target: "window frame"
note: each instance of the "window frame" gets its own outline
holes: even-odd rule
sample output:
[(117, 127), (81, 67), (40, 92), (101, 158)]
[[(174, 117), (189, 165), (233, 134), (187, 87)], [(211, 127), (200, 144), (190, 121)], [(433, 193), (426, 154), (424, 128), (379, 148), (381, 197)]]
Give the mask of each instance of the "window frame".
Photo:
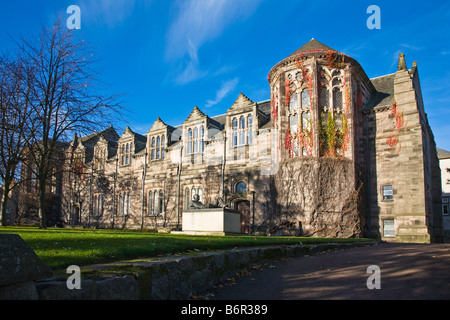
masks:
[[(396, 237), (395, 232), (395, 219), (393, 218), (385, 218), (387, 219), (383, 219), (383, 237), (390, 237), (388, 238)], [(393, 223), (389, 223), (387, 224), (388, 221)], [(389, 228), (386, 227), (389, 226)]]
[[(394, 201), (394, 192), (393, 185), (389, 184), (385, 185), (382, 185), (381, 187), (381, 191), (382, 201), (389, 202)], [(390, 189), (391, 194), (385, 194), (386, 188), (390, 188), (391, 190)]]

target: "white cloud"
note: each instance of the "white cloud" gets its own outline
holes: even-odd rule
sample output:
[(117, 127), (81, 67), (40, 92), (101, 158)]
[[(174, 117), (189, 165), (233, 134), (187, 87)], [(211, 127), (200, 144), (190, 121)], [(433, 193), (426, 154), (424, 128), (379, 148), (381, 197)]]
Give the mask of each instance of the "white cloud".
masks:
[(201, 71), (197, 53), (202, 45), (217, 38), (227, 27), (235, 22), (246, 18), (252, 14), (262, 0), (187, 0), (185, 1), (177, 1), (177, 7), (175, 17), (168, 30), (165, 57), (169, 61), (176, 62), (184, 58), (188, 58), (183, 62), (183, 70), (178, 78), (178, 83), (186, 83), (195, 80), (208, 74), (208, 71)]
[(219, 103), (231, 92), (235, 89), (240, 79), (236, 78), (231, 80), (230, 80), (222, 84), (221, 88), (217, 91), (216, 96), (214, 100), (208, 100), (205, 106), (206, 108), (211, 107)]

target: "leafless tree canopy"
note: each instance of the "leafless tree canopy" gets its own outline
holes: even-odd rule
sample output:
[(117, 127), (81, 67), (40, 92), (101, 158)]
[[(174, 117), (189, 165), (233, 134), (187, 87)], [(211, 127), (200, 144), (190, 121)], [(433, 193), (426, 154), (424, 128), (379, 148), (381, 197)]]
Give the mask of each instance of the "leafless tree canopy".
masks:
[[(51, 174), (51, 170), (59, 160), (61, 146), (76, 133), (81, 134), (91, 133), (105, 126), (120, 115), (119, 109), (118, 96), (106, 95), (106, 88), (101, 88), (98, 74), (95, 70), (95, 54), (83, 40), (77, 39), (77, 35), (58, 21), (52, 28), (43, 28), (39, 37), (35, 39), (24, 39), (16, 40), (18, 53), (14, 63), (3, 63), (0, 70), (2, 89), (1, 93), (2, 110), (1, 137), (16, 144), (27, 148), (27, 161), (22, 163), (32, 163), (39, 185), (44, 186)], [(39, 187), (39, 211), (41, 219), (41, 227), (45, 227), (45, 188)], [(2, 161), (13, 162), (13, 157), (2, 154)], [(23, 133), (26, 132), (25, 139), (21, 141)]]

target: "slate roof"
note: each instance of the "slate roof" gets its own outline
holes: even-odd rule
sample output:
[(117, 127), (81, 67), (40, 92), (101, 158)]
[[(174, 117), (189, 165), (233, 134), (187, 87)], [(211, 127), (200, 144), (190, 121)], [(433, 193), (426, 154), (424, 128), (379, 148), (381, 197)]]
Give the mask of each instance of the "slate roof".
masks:
[(332, 51), (336, 51), (336, 50), (312, 38), (312, 39), (297, 50), (288, 57), (292, 56), (300, 54), (299, 53), (315, 50), (320, 50), (327, 51), (331, 50)]
[(437, 148), (438, 156), (439, 159), (450, 159), (450, 152), (446, 150), (439, 148)]
[(383, 106), (387, 106), (391, 105), (394, 101), (394, 83), (395, 73), (387, 75), (371, 79), (371, 81), (377, 91), (369, 100), (364, 107), (364, 110), (369, 110), (375, 107)]

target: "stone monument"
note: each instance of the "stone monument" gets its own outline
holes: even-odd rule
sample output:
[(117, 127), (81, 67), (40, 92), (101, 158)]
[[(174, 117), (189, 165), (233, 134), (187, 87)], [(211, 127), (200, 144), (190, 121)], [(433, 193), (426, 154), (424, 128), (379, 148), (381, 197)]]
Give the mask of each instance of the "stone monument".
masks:
[(182, 220), (182, 231), (177, 233), (197, 235), (228, 235), (239, 234), (241, 229), (240, 222), (240, 212), (227, 208), (225, 202), (219, 198), (214, 204), (204, 204), (199, 200), (199, 196), (195, 195), (193, 200), (189, 208), (183, 211)]

